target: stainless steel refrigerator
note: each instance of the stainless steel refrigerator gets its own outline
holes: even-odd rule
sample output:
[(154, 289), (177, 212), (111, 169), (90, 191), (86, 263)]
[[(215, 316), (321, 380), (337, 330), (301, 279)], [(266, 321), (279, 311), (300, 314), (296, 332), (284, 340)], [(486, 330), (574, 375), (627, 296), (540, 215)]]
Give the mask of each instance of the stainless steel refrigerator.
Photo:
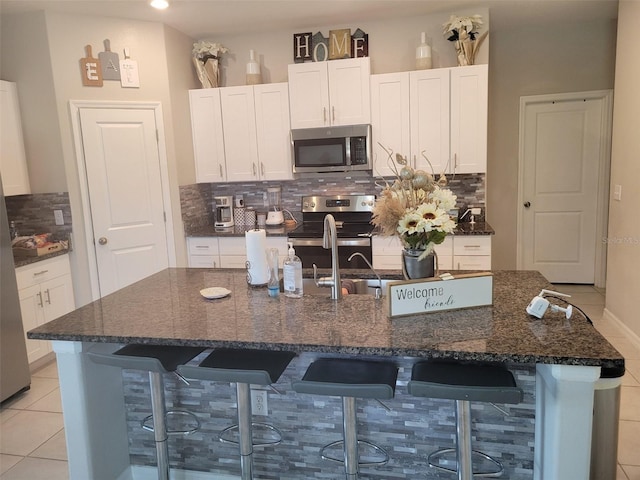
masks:
[(31, 381), (23, 328), (21, 314), (9, 229), (9, 225), (4, 194), (0, 177), (0, 401), (3, 401), (18, 392), (29, 388)]

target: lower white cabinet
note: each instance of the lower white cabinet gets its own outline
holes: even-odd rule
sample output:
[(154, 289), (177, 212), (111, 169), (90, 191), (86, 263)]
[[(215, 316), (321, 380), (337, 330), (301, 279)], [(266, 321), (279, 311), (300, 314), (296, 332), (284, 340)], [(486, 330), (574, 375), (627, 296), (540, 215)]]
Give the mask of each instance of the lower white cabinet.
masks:
[(75, 309), (75, 302), (69, 260), (67, 254), (25, 266), (16, 269), (16, 275), (29, 363), (32, 363), (53, 350), (50, 341), (26, 339), (26, 332), (63, 315)]
[[(438, 266), (440, 270), (491, 270), (491, 235), (459, 235), (446, 237), (443, 243), (435, 247), (438, 259)], [(376, 270), (401, 270), (401, 259), (402, 243), (398, 237), (373, 236), (372, 240), (373, 256), (373, 265)]]
[[(196, 268), (235, 268), (246, 269), (246, 245), (244, 237), (187, 237), (187, 243), (189, 255), (189, 267)], [(287, 253), (287, 237), (266, 237), (266, 248), (277, 248), (279, 252), (279, 262), (281, 265)]]

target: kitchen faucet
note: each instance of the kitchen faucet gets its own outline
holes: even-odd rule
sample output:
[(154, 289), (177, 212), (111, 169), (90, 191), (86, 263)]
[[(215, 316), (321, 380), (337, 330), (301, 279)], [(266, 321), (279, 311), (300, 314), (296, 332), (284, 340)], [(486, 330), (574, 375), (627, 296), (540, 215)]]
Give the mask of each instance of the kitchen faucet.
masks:
[(331, 287), (331, 300), (340, 300), (342, 297), (342, 291), (338, 258), (337, 229), (335, 220), (332, 214), (327, 214), (324, 219), (323, 246), (324, 249), (331, 249), (332, 261), (332, 271), (331, 278), (326, 277), (316, 278), (317, 268), (314, 263), (314, 279), (317, 286), (326, 287)]
[(380, 276), (366, 257), (362, 253), (358, 252), (355, 252), (349, 256), (348, 260), (349, 262), (356, 256), (360, 256), (364, 260), (371, 270), (376, 276), (379, 282), (379, 286), (375, 292), (375, 298), (378, 299), (382, 297), (382, 282)]

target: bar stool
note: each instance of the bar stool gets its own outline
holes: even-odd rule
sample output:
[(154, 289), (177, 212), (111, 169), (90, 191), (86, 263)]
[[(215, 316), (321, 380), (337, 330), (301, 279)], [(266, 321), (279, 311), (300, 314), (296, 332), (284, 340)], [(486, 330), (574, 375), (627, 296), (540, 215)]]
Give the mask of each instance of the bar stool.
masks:
[[(415, 364), (412, 369), (412, 377), (408, 385), (408, 392), (414, 396), (456, 400), (456, 448), (442, 449), (430, 454), (428, 458), (429, 466), (440, 470), (456, 473), (458, 480), (472, 480), (473, 476), (496, 477), (501, 476), (504, 471), (502, 463), (486, 454), (473, 450), (471, 446), (471, 418), (470, 401), (516, 404), (522, 402), (523, 390), (516, 386), (514, 377), (504, 366), (491, 364), (470, 364), (430, 361), (423, 361)], [(484, 472), (473, 472), (472, 453), (489, 461), (495, 467), (494, 471)], [(458, 466), (454, 469), (442, 466), (438, 463), (443, 456), (452, 452), (456, 453), (455, 461)]]
[[(238, 444), (240, 452), (242, 480), (251, 480), (253, 476), (253, 446), (275, 445), (281, 442), (281, 435), (278, 429), (268, 424), (252, 422), (252, 414), (250, 388), (251, 384), (266, 386), (276, 383), (288, 365), (295, 356), (295, 352), (262, 350), (221, 348), (214, 351), (197, 366), (182, 365), (178, 369), (179, 373), (190, 379), (236, 383), (237, 409), (238, 424), (226, 428), (218, 435), (221, 441)], [(261, 443), (253, 443), (253, 426), (260, 426), (275, 431), (279, 437), (276, 441)], [(224, 438), (225, 433), (237, 428), (239, 432), (239, 442), (231, 441)]]
[[(393, 363), (389, 362), (333, 358), (322, 358), (315, 361), (309, 366), (302, 379), (292, 382), (292, 387), (296, 392), (301, 393), (342, 397), (343, 423), (343, 439), (330, 443), (322, 448), (320, 454), (323, 459), (344, 463), (346, 478), (350, 480), (358, 479), (359, 466), (385, 465), (389, 460), (389, 455), (383, 448), (364, 440), (357, 440), (356, 398), (376, 399), (377, 401), (394, 398), (398, 369)], [(368, 462), (359, 462), (358, 444), (366, 445), (382, 455), (383, 460)], [(326, 453), (327, 449), (343, 444), (343, 454), (341, 459)]]
[[(158, 480), (168, 480), (170, 467), (167, 439), (169, 434), (189, 434), (198, 430), (200, 426), (198, 419), (191, 412), (176, 409), (170, 411), (166, 411), (164, 384), (162, 375), (168, 373), (175, 373), (178, 366), (188, 362), (205, 350), (205, 348), (130, 344), (111, 354), (104, 354), (89, 352), (88, 357), (95, 363), (126, 369), (148, 371), (149, 375), (152, 414), (142, 420), (141, 425), (144, 429), (153, 432), (155, 441), (158, 475)], [(167, 428), (167, 415), (184, 415), (190, 417), (194, 426), (183, 430), (171, 430)], [(152, 426), (147, 423), (152, 420)]]

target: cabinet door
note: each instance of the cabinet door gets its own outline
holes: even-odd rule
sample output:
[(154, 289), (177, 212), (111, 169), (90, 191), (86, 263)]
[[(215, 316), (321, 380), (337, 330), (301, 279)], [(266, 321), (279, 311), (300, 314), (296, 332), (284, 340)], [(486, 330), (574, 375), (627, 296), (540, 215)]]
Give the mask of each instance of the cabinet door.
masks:
[(288, 65), (288, 83), (290, 107), (291, 128), (309, 128), (330, 125), (329, 116), (329, 98), (327, 62), (311, 62), (313, 63), (292, 64)]
[(208, 183), (226, 181), (226, 171), (222, 121), (219, 88), (206, 89), (190, 90), (189, 93), (195, 165), (196, 169), (196, 182), (201, 183)]
[(259, 170), (255, 118), (254, 91), (252, 86), (240, 86), (220, 89), (223, 124), (223, 130), (227, 171), (227, 181), (236, 181), (255, 180), (259, 178)]
[[(374, 168), (374, 174), (380, 176), (391, 176), (395, 175), (390, 163), (395, 163), (395, 154), (398, 153), (404, 156), (410, 155), (409, 72), (371, 75), (371, 107), (372, 129), (372, 145)], [(382, 146), (394, 154), (391, 161)]]
[(30, 189), (21, 121), (16, 84), (0, 80), (0, 123), (1, 127), (0, 144), (0, 171), (2, 178), (3, 191), (6, 196), (14, 195), (29, 194)]
[(474, 66), (451, 68), (451, 156), (455, 173), (479, 173), (486, 172), (487, 154), (488, 83), (488, 65), (474, 65)]
[(338, 60), (327, 62), (329, 82), (329, 95), (330, 109), (329, 116), (331, 125), (346, 125), (367, 124), (371, 123), (370, 74), (370, 60), (367, 56), (362, 58)]
[(27, 350), (28, 361), (31, 363), (42, 357), (51, 350), (50, 342), (41, 340), (34, 340), (26, 338), (26, 332), (35, 328), (44, 323), (44, 301), (39, 284), (19, 289), (19, 298), (21, 310), (23, 327), (24, 331)]
[(289, 104), (288, 89), (287, 83), (254, 85), (255, 107), (255, 118), (260, 176), (261, 180), (289, 180), (293, 178), (292, 168), (290, 138)]
[(45, 322), (53, 320), (75, 309), (75, 304), (71, 278), (68, 274), (42, 283), (41, 290), (44, 312), (44, 318)]
[[(449, 69), (434, 69), (410, 72), (410, 103), (411, 139), (411, 158), (413, 165), (430, 173), (438, 174), (450, 171), (449, 166), (450, 153), (449, 149), (450, 125), (450, 115), (449, 98), (450, 94), (449, 75)], [(424, 159), (423, 154), (427, 157), (431, 165)]]

